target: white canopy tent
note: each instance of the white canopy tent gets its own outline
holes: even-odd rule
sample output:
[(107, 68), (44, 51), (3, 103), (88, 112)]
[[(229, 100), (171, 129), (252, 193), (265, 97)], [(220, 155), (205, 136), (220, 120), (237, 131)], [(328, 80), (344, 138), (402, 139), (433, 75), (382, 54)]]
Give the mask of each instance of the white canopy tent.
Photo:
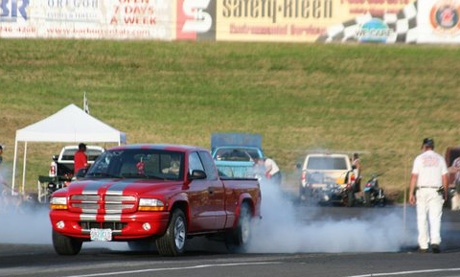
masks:
[(12, 190), (14, 193), (18, 145), (18, 142), (24, 142), (24, 157), (23, 168), (22, 193), (24, 193), (26, 174), (27, 142), (52, 142), (75, 143), (85, 142), (88, 143), (98, 143), (105, 142), (122, 144), (126, 144), (126, 137), (125, 133), (119, 131), (86, 113), (75, 105), (71, 104), (56, 113), (42, 120), (17, 131), (16, 133), (12, 180)]

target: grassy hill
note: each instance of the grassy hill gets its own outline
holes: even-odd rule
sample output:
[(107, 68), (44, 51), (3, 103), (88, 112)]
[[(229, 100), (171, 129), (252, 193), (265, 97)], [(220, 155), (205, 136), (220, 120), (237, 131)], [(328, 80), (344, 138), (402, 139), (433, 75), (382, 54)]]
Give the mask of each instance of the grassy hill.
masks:
[[(387, 172), (382, 178), (382, 186), (394, 191), (400, 191), (409, 178), (408, 173), (413, 157), (418, 154), (422, 138), (428, 136), (434, 137), (438, 151), (443, 152), (447, 146), (460, 143), (460, 85), (460, 51), (459, 47), (417, 46), (341, 45), (242, 43), (147, 42), (48, 40), (0, 40), (0, 142), (7, 145), (3, 160), (12, 165), (15, 131), (48, 116), (70, 103), (81, 105), (83, 92), (87, 91), (92, 115), (127, 133), (129, 143), (179, 143), (209, 147), (211, 133), (231, 131), (261, 133), (266, 154), (276, 160), (285, 172), (295, 172), (295, 163), (310, 150), (361, 151), (365, 178), (372, 172)], [(47, 174), (51, 155), (58, 152), (61, 145), (30, 143), (29, 149), (27, 188), (34, 191), (38, 174)]]

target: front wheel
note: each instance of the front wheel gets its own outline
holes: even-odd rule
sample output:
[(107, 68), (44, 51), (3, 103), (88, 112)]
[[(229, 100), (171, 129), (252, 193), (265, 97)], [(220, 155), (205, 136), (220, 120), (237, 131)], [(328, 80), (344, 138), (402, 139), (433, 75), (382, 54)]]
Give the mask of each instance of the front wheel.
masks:
[(245, 251), (252, 235), (251, 225), (252, 221), (252, 216), (250, 207), (247, 203), (243, 203), (241, 207), (238, 224), (236, 228), (230, 233), (229, 233), (227, 238), (226, 243), (228, 249), (233, 252), (240, 251)]
[(165, 256), (177, 256), (183, 254), (185, 249), (186, 237), (186, 228), (187, 228), (185, 216), (181, 209), (176, 209), (172, 214), (168, 227), (165, 234), (156, 241), (156, 244), (159, 254)]
[(55, 251), (60, 255), (77, 255), (80, 251), (82, 247), (82, 241), (71, 237), (65, 236), (53, 230), (52, 236), (53, 244)]

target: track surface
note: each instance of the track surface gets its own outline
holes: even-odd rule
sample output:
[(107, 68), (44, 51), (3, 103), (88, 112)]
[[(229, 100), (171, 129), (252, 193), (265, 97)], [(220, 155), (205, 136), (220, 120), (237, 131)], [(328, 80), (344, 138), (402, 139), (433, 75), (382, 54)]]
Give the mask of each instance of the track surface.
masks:
[[(56, 255), (51, 245), (32, 245), (0, 244), (0, 276), (158, 276), (167, 274), (169, 276), (280, 276), (362, 276), (391, 276), (389, 274), (379, 275), (379, 273), (393, 273), (392, 276), (460, 276), (460, 212), (453, 212), (445, 210), (443, 218), (443, 231), (444, 239), (441, 254), (421, 254), (415, 251), (414, 244), (396, 253), (338, 253), (252, 254), (229, 254), (219, 242), (210, 242), (200, 238), (191, 239), (186, 256), (175, 258), (163, 258), (156, 253), (136, 252), (128, 250), (125, 243), (102, 244), (93, 246), (84, 245), (80, 256), (64, 257)], [(402, 211), (402, 207), (393, 207), (381, 209), (326, 207), (315, 213), (315, 217), (329, 216), (334, 219), (367, 217), (390, 211)], [(299, 219), (306, 221), (313, 218), (305, 216), (310, 208), (299, 207)], [(409, 228), (413, 228), (413, 209), (408, 209)]]

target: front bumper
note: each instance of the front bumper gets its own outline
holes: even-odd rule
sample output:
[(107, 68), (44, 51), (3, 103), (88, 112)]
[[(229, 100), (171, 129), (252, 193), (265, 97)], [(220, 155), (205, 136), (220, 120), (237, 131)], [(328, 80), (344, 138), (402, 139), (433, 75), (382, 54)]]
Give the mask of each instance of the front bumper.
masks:
[[(108, 228), (112, 229), (113, 240), (121, 241), (126, 240), (142, 238), (164, 234), (166, 230), (169, 220), (170, 212), (139, 212), (127, 214), (109, 215), (74, 213), (64, 210), (53, 210), (49, 212), (53, 229), (61, 234), (72, 237), (90, 239), (90, 228)], [(64, 221), (64, 225), (61, 229), (57, 227), (57, 222)], [(150, 230), (145, 230), (143, 226), (146, 222), (150, 224)]]

